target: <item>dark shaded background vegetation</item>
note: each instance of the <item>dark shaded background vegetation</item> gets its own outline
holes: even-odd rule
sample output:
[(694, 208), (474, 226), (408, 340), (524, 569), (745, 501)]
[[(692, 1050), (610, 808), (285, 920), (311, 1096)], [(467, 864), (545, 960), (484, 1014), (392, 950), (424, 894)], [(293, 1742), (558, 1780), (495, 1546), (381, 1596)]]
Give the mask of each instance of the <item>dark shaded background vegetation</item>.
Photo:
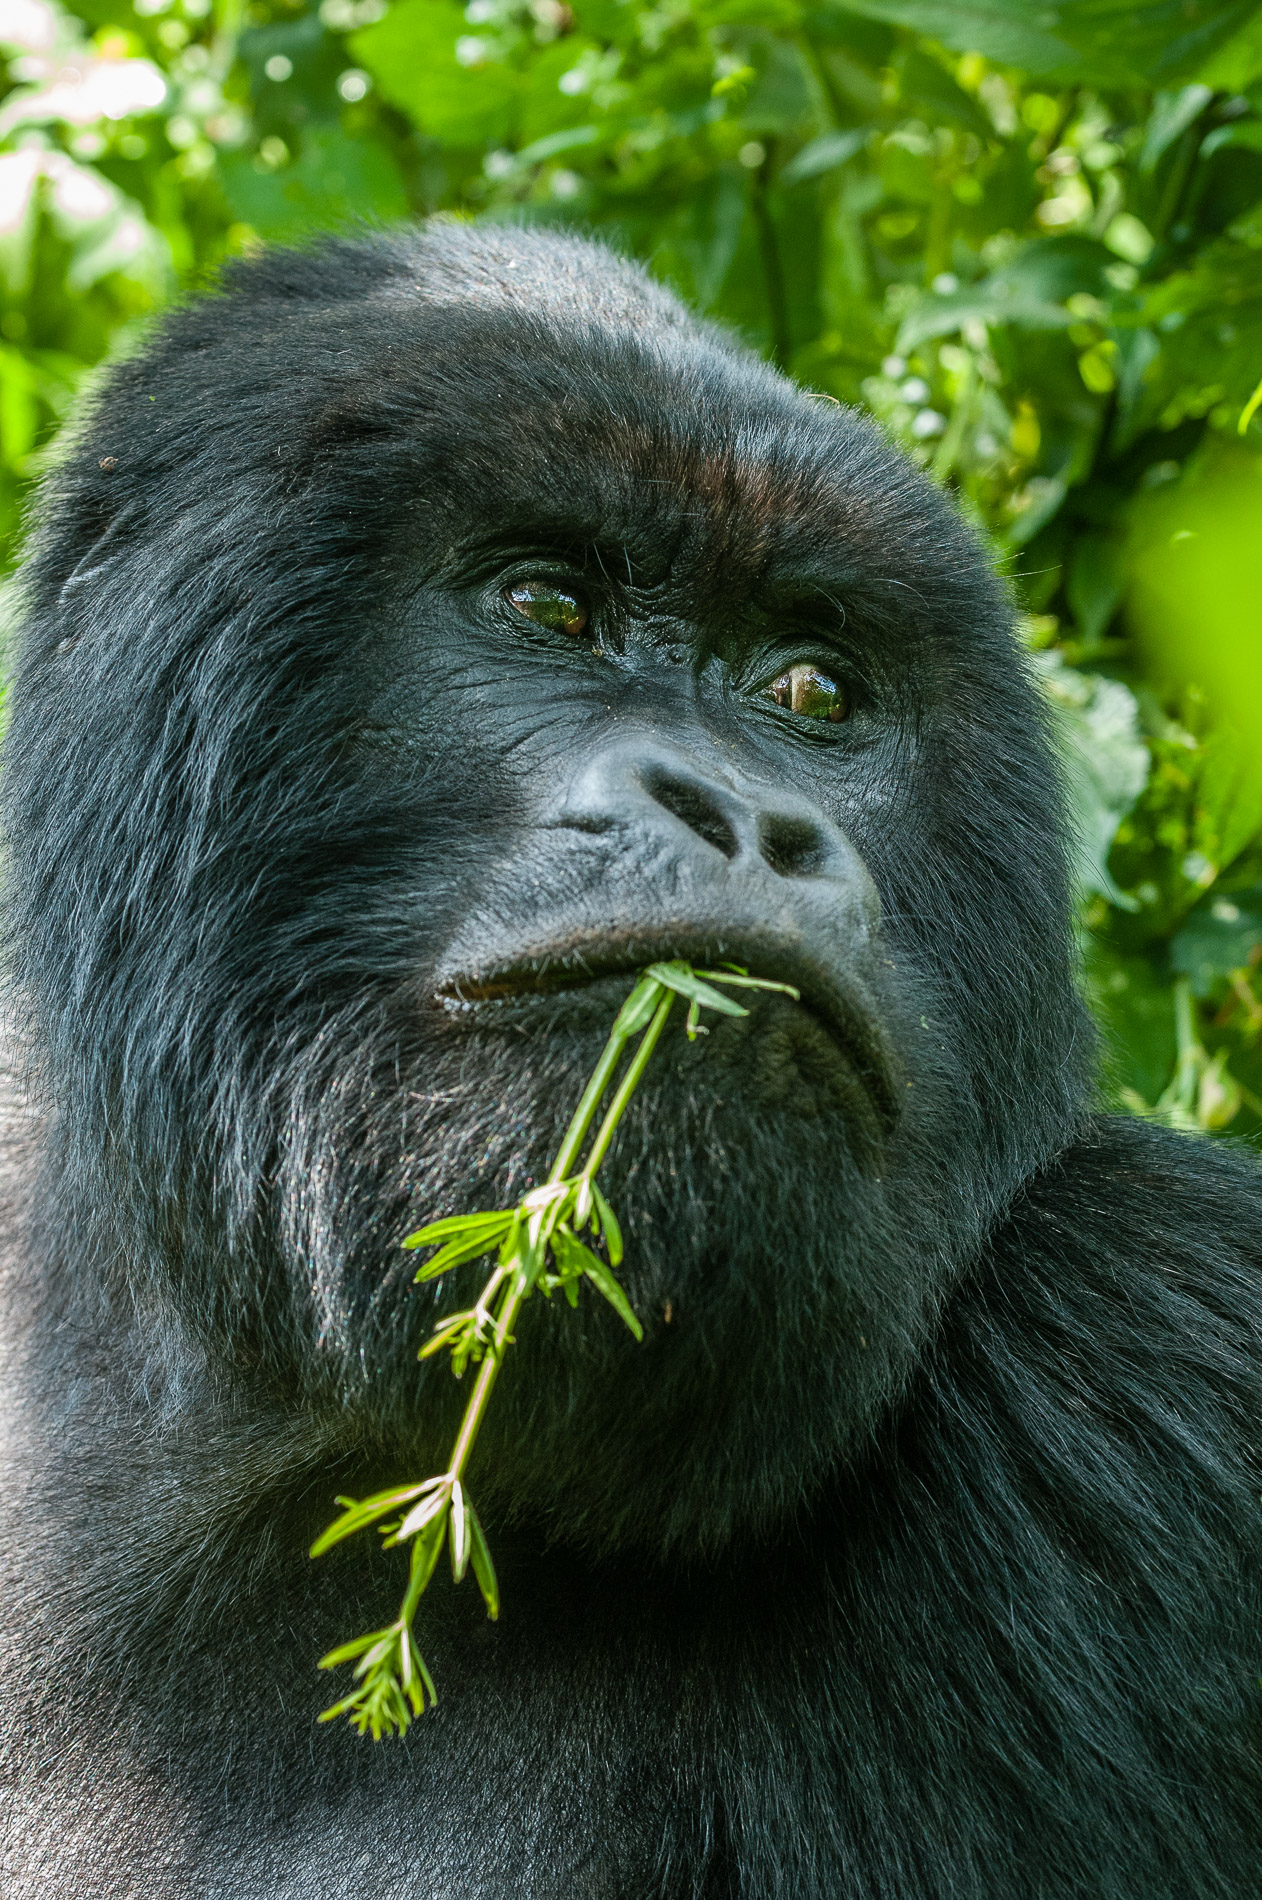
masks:
[(606, 234), (824, 396), (866, 405), (986, 530), (1019, 598), (1025, 635), (1062, 721), (1081, 838), (1082, 932), (1086, 977), (1113, 1050), (1107, 1089), (1113, 1102), (1193, 1128), (1262, 1129), (1262, 410), (1262, 48), (1262, 11), (1250, 0), (1066, 0), (1035, 11), (1023, 0), (866, 0), (846, 7), (786, 0), (326, 0), (80, 0), (0, 0), (8, 89), (0, 106), (0, 537), (12, 567), (28, 492), (84, 379), (162, 303), (202, 279), (227, 255), (356, 221), (435, 213), (573, 223)]

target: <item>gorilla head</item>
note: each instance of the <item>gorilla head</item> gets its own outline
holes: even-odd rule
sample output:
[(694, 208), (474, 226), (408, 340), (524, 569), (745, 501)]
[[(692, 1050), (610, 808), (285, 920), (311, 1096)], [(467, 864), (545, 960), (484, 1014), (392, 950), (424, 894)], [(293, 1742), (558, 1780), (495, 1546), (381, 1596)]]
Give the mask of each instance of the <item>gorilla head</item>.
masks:
[(8, 738), (9, 907), (33, 1058), (57, 1125), (48, 1200), (111, 1248), (115, 1276), (152, 1328), (191, 1326), (227, 1381), (283, 1394), (394, 1472), (440, 1451), (464, 1393), (415, 1353), (436, 1308), (467, 1303), (467, 1285), (416, 1292), (399, 1238), (424, 1217), (500, 1204), (543, 1176), (634, 970), (658, 957), (732, 961), (799, 987), (801, 1003), (766, 996), (692, 1048), (673, 1030), (645, 1081), (610, 1164), (610, 1193), (628, 1231), (627, 1291), (647, 1330), (638, 1348), (600, 1302), (529, 1309), (479, 1447), (481, 1501), (595, 1545), (700, 1552), (766, 1529), (860, 1444), (898, 1397), (954, 1277), (1023, 1180), (1067, 1140), (1082, 1092), (1056, 790), (1039, 707), (978, 546), (931, 487), (852, 412), (795, 388), (606, 251), (572, 238), (438, 226), (235, 267), (221, 294), (170, 317), (140, 357), (112, 373), (52, 483), (27, 581), (27, 627)]

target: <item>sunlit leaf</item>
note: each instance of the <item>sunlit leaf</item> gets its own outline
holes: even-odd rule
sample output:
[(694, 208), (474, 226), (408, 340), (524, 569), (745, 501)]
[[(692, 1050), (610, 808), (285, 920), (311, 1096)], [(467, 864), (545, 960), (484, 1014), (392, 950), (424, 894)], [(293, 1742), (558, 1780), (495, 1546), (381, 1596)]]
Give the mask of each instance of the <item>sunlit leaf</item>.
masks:
[(593, 1181), (593, 1192), (607, 1249), (611, 1264), (615, 1267), (619, 1265), (623, 1257), (623, 1241), (620, 1226), (611, 1206), (599, 1187)]
[(637, 1341), (643, 1341), (643, 1329), (628, 1301), (622, 1287), (604, 1262), (594, 1255), (589, 1255), (589, 1263), (585, 1268), (586, 1275), (620, 1316)]
[(498, 1618), (500, 1601), (498, 1583), (488, 1545), (478, 1516), (471, 1503), (467, 1505), (472, 1567), (484, 1599), (489, 1617), (493, 1620)]

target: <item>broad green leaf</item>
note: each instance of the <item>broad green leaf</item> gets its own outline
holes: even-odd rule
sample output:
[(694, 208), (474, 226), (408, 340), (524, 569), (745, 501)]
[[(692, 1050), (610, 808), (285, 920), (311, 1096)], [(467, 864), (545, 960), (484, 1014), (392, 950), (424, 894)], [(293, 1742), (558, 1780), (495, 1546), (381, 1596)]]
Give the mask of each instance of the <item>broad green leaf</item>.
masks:
[(1075, 871), (1081, 891), (1101, 894), (1124, 909), (1135, 909), (1136, 902), (1118, 889), (1108, 868), (1109, 855), (1119, 825), (1144, 790), (1149, 771), (1149, 755), (1140, 732), (1137, 701), (1126, 685), (1068, 667), (1055, 653), (1034, 655), (1036, 667), (1056, 716), (1053, 731), (1059, 742), (1067, 781), (1075, 845)]
[(400, 0), (380, 22), (357, 32), (349, 43), (354, 58), (370, 72), (384, 96), (412, 120), (423, 134), (455, 148), (507, 142), (522, 87), (518, 73), (494, 56), (480, 63), (463, 63), (457, 59), (457, 42), (478, 37), (471, 33), (462, 8), (448, 0)]
[(993, 125), (980, 103), (960, 87), (939, 59), (913, 46), (905, 55), (898, 70), (900, 96), (910, 104), (929, 108), (933, 120), (960, 126), (975, 137), (985, 141), (993, 137)]
[(1193, 910), (1169, 945), (1172, 969), (1190, 979), (1193, 995), (1205, 1001), (1220, 994), (1227, 978), (1235, 971), (1248, 968), (1262, 948), (1262, 888), (1244, 893), (1209, 897)]
[(1140, 176), (1151, 174), (1167, 150), (1201, 115), (1213, 97), (1212, 88), (1203, 84), (1191, 84), (1171, 92), (1160, 92), (1156, 95), (1146, 129), (1138, 165)]
[(1174, 1024), (1169, 979), (1143, 955), (1122, 955), (1093, 937), (1088, 941), (1086, 959), (1088, 988), (1104, 1040), (1104, 1085), (1110, 1102), (1118, 1106), (1127, 1089), (1145, 1102), (1156, 1102), (1167, 1082), (1175, 1056)]
[(602, 137), (602, 129), (592, 123), (565, 128), (533, 141), (514, 154), (516, 165), (521, 168), (544, 163), (549, 160), (599, 143)]
[(780, 175), (780, 185), (787, 186), (813, 179), (845, 164), (863, 149), (869, 135), (866, 127), (821, 134), (802, 147), (784, 167)]
[(897, 349), (908, 354), (932, 338), (956, 334), (970, 324), (1038, 331), (1067, 329), (1076, 319), (1066, 306), (1071, 295), (1097, 294), (1105, 283), (1104, 272), (1111, 258), (1101, 242), (1075, 234), (1058, 237), (1036, 238), (1021, 246), (1008, 261), (967, 289), (919, 297), (900, 326)]
[(981, 53), (994, 62), (1066, 84), (1159, 86), (1193, 73), (1238, 32), (1256, 11), (1256, 0), (1055, 0), (1034, 12), (1018, 0), (848, 0), (854, 12), (908, 27), (961, 52)]
[(1242, 92), (1262, 75), (1262, 9), (1259, 9), (1239, 31), (1213, 54), (1197, 76), (1212, 89), (1237, 94)]

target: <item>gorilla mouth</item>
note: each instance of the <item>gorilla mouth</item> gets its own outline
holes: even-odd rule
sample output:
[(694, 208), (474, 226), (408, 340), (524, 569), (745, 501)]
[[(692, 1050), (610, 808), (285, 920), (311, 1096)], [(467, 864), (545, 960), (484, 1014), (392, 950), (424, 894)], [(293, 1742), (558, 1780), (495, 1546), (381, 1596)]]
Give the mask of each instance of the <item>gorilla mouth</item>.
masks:
[[(734, 962), (750, 974), (793, 985), (801, 997), (797, 1006), (780, 996), (774, 1001), (802, 1011), (820, 1027), (860, 1086), (882, 1141), (892, 1134), (904, 1103), (896, 1081), (898, 1065), (866, 988), (855, 978), (822, 970), (789, 942), (724, 931), (721, 941), (707, 934), (675, 930), (667, 934), (578, 933), (563, 940), (513, 951), (480, 968), (442, 971), (435, 998), (451, 1012), (480, 1011), (528, 998), (552, 996), (618, 976), (635, 977), (651, 962), (683, 957), (700, 968)], [(773, 999), (741, 994), (739, 999), (757, 1010)]]

